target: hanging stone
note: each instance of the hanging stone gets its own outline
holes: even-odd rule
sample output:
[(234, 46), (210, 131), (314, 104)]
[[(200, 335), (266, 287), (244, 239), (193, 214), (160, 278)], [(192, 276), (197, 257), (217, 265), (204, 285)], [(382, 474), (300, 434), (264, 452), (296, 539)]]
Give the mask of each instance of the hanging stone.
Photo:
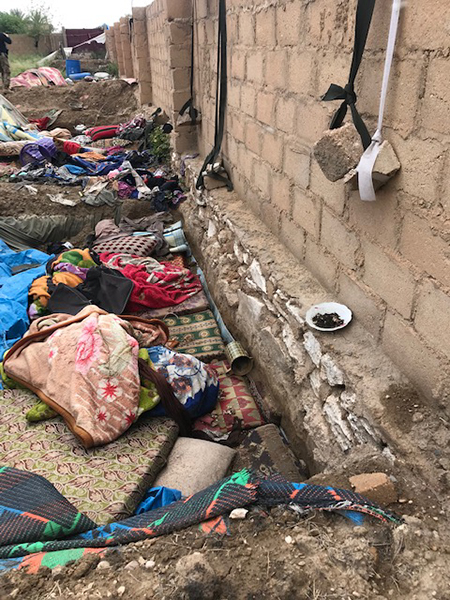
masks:
[[(393, 147), (388, 140), (384, 140), (380, 146), (379, 155), (378, 153), (372, 173), (372, 177), (374, 189), (376, 191), (388, 181), (395, 176), (400, 169), (401, 165)], [(345, 177), (344, 182), (349, 184), (351, 188), (355, 190), (358, 189), (358, 175), (355, 167)]]
[(313, 147), (313, 152), (314, 156), (326, 178), (333, 182), (337, 181), (343, 178), (353, 169), (355, 169), (361, 157), (363, 149), (359, 135), (352, 123), (347, 123), (339, 128), (326, 131)]

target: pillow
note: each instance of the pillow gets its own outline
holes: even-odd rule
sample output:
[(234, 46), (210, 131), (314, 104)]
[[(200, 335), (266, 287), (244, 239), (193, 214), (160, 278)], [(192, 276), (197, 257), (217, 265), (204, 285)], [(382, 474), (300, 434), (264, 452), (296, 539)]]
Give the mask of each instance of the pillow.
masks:
[(229, 372), (229, 364), (225, 361), (212, 361), (210, 367), (215, 368), (218, 374), (219, 384), (219, 401), (216, 407), (211, 413), (196, 420), (194, 424), (194, 429), (214, 434), (214, 436), (218, 436), (225, 435), (231, 431), (235, 417), (241, 420), (243, 429), (249, 429), (259, 427), (265, 424), (264, 419), (256, 402), (250, 392), (244, 379)]
[(104, 126), (94, 127), (89, 129), (84, 132), (84, 134), (90, 137), (94, 142), (103, 139), (107, 139), (116, 137), (118, 127), (116, 124), (111, 126)]
[(124, 236), (103, 242), (94, 243), (93, 249), (99, 254), (104, 253), (126, 253), (141, 257), (150, 256), (158, 244), (158, 240), (151, 235), (145, 236)]
[(208, 361), (215, 358), (223, 358), (225, 353), (225, 347), (222, 340), (219, 329), (212, 312), (207, 310), (202, 312), (198, 312), (194, 314), (182, 316), (173, 316), (169, 315), (163, 320), (169, 328), (170, 337), (177, 341), (176, 351), (182, 353), (191, 354), (204, 361)]

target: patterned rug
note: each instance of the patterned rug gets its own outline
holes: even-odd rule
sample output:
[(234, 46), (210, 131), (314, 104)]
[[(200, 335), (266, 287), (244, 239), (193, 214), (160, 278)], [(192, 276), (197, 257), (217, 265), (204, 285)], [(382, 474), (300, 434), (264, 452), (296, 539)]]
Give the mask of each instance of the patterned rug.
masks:
[(60, 417), (44, 422), (29, 425), (24, 415), (36, 403), (36, 397), (31, 392), (15, 390), (0, 392), (0, 465), (28, 470), (45, 477), (80, 511), (96, 522), (103, 523), (126, 518), (132, 515), (146, 492), (164, 466), (178, 435), (178, 428), (171, 419), (148, 418), (144, 416), (119, 439), (105, 446), (86, 450), (76, 439)]
[(175, 350), (180, 353), (191, 354), (204, 361), (208, 361), (217, 358), (223, 358), (225, 351), (225, 347), (221, 337), (219, 329), (212, 313), (209, 309), (205, 311), (185, 316), (175, 316), (169, 315), (164, 320), (169, 329), (171, 339), (176, 339), (179, 343)]
[(218, 371), (219, 385), (219, 401), (215, 408), (211, 413), (197, 419), (194, 424), (194, 429), (213, 434), (214, 437), (219, 437), (228, 433), (232, 430), (236, 416), (241, 421), (243, 429), (250, 429), (259, 427), (265, 424), (264, 418), (248, 387), (244, 378), (231, 373), (229, 365), (227, 361), (221, 361), (215, 360), (210, 364)]
[[(227, 514), (235, 508), (248, 506), (257, 503), (264, 506), (274, 506), (282, 504), (296, 505), (302, 513), (311, 510), (342, 511), (355, 511), (373, 516), (385, 522), (402, 523), (401, 519), (358, 494), (350, 491), (301, 483), (297, 484), (289, 482), (280, 476), (262, 479), (245, 469), (187, 498), (158, 509), (134, 516), (122, 522), (94, 528), (86, 517), (78, 513), (49, 482), (33, 473), (4, 468), (0, 472), (0, 560), (0, 571), (14, 568), (36, 568), (36, 564), (45, 564), (47, 553), (79, 549), (111, 547), (171, 533)], [(49, 561), (58, 564), (59, 557), (67, 562), (67, 556), (55, 555)]]

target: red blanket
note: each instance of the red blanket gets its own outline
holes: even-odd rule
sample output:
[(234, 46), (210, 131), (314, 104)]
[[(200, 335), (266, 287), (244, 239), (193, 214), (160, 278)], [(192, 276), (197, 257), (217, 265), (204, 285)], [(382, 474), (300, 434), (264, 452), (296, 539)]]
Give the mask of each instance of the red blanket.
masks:
[(100, 253), (100, 260), (110, 268), (117, 269), (124, 275), (133, 281), (135, 285), (127, 306), (127, 311), (132, 312), (140, 311), (143, 307), (150, 308), (165, 308), (177, 305), (200, 291), (202, 287), (199, 277), (193, 274), (187, 269), (179, 267), (169, 262), (160, 263), (149, 257), (144, 258), (126, 254)]

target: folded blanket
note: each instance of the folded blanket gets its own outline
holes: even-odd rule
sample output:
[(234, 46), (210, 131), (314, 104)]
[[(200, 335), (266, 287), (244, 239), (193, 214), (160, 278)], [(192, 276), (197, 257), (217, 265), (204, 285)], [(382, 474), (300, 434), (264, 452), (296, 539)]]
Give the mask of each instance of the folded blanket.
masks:
[(164, 324), (152, 323), (134, 318), (135, 327), (125, 320), (105, 312), (94, 306), (84, 308), (76, 317), (60, 314), (40, 318), (33, 323), (27, 335), (15, 344), (4, 360), (4, 370), (6, 375), (33, 391), (48, 405), (63, 417), (71, 430), (87, 448), (105, 444), (116, 439), (130, 427), (137, 417), (139, 404), (140, 384), (138, 365), (139, 339), (145, 347), (167, 342), (167, 329)]
[(199, 278), (187, 269), (178, 267), (169, 262), (161, 263), (149, 257), (144, 258), (126, 254), (118, 254), (102, 253), (99, 258), (107, 267), (118, 270), (124, 275), (133, 281), (135, 285), (127, 306), (128, 311), (135, 312), (144, 308), (159, 308), (170, 307), (181, 303), (201, 290), (202, 286)]

